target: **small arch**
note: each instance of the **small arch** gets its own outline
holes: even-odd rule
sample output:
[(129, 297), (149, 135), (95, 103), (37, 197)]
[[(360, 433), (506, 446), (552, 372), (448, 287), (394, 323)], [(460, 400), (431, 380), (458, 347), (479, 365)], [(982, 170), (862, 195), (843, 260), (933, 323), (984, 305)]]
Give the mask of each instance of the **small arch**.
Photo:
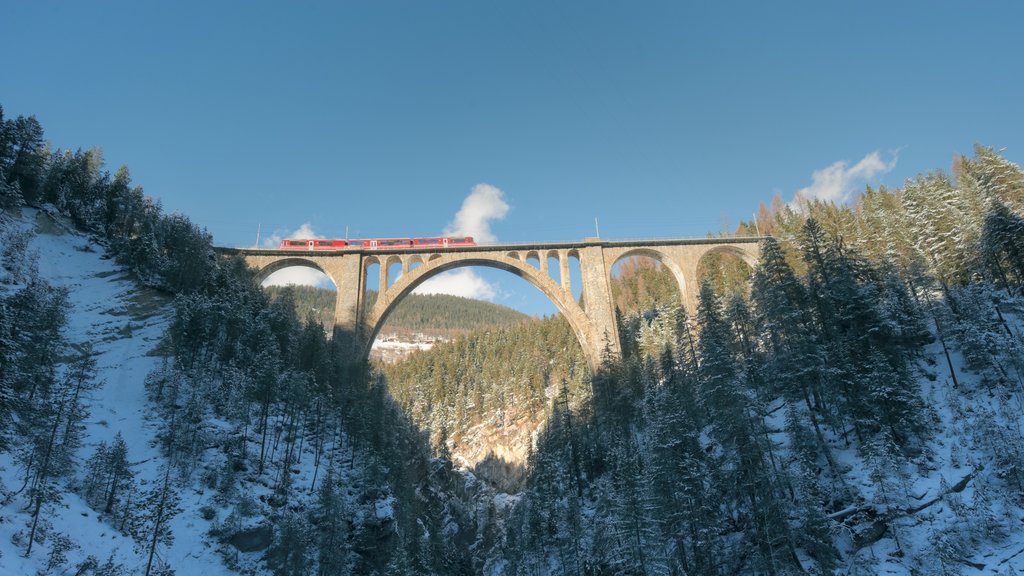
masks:
[(335, 286), (338, 282), (328, 274), (323, 268), (313, 261), (305, 258), (297, 257), (276, 260), (265, 266), (257, 272), (256, 278), (261, 285), (272, 275), (277, 272), (289, 268), (296, 267), (312, 269), (324, 274)]
[(435, 254), (431, 254), (427, 261), (432, 261), (441, 258), (441, 255), (437, 253), (433, 253)]
[(555, 250), (550, 250), (544, 254), (547, 265), (548, 276), (557, 284), (562, 285), (561, 276), (561, 259), (559, 253)]
[(539, 255), (537, 251), (528, 251), (525, 256), (525, 261), (528, 265), (533, 267), (539, 270), (541, 269), (540, 263), (540, 259)]
[(322, 268), (314, 262), (303, 258), (286, 258), (276, 261), (259, 270), (256, 276), (261, 286), (272, 300), (284, 294), (284, 289), (290, 289), (293, 296), (296, 312), (300, 319), (315, 318), (329, 334), (334, 322), (337, 287), (336, 281)]
[(611, 273), (620, 263), (628, 259), (638, 257), (651, 259), (670, 271), (676, 282), (676, 286), (681, 304), (687, 293), (687, 278), (679, 265), (668, 256), (660, 251), (652, 248), (638, 248), (622, 253), (612, 264), (609, 271)]
[(721, 245), (710, 248), (701, 255), (697, 262), (694, 281), (697, 286), (706, 279), (711, 283), (716, 292), (722, 296), (737, 294), (745, 298), (749, 297), (750, 281), (753, 271), (757, 264), (757, 258), (747, 251), (737, 246)]
[(362, 264), (365, 272), (368, 268), (373, 265), (380, 265), (381, 263), (380, 259), (375, 255), (371, 255), (363, 258)]
[[(738, 258), (748, 265), (752, 269), (756, 268), (759, 262), (759, 249), (757, 244), (729, 245), (728, 244), (715, 246), (707, 250), (701, 257), (702, 259), (710, 254), (725, 254)], [(753, 252), (740, 246), (755, 246), (755, 252)]]
[(518, 252), (512, 251), (514, 252), (511, 252), (507, 253), (507, 257), (512, 259), (519, 260), (520, 260), (520, 256)]
[(403, 265), (401, 259), (397, 256), (393, 255), (386, 259), (387, 265), (387, 287), (389, 288), (403, 275)]
[(362, 284), (359, 288), (360, 291), (359, 298), (360, 317), (365, 317), (372, 309), (376, 302), (379, 294), (382, 290), (379, 284), (381, 265), (380, 259), (375, 256), (364, 258), (362, 265), (363, 269), (363, 277)]
[(575, 249), (571, 249), (566, 253), (567, 265), (566, 267), (568, 272), (565, 278), (561, 278), (563, 287), (567, 287), (575, 299), (585, 311), (586, 307), (583, 295), (582, 276), (579, 252)]

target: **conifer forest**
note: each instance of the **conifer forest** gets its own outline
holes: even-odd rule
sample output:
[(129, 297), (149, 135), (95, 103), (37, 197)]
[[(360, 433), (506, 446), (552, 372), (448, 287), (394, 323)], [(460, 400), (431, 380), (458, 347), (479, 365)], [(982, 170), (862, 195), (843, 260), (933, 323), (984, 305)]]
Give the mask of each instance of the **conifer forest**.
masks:
[[(733, 233), (763, 236), (757, 268), (723, 255), (702, 262), (699, 305), (684, 310), (674, 278), (656, 262), (637, 257), (620, 263), (613, 287), (623, 352), (591, 370), (568, 323), (559, 316), (538, 318), (433, 296), (403, 305), (390, 321), (409, 333), (440, 326), (451, 339), (392, 364), (347, 363), (324, 328), (331, 300), (310, 290), (264, 290), (242, 260), (215, 254), (211, 236), (181, 213), (168, 213), (120, 168), (110, 173), (99, 150), (53, 150), (35, 117), (6, 118), (0, 113), (0, 574), (151, 575), (189, 574), (358, 575), (576, 575), (1019, 574), (1024, 567), (1024, 170), (987, 145), (896, 188), (867, 188), (849, 203), (773, 201)], [(116, 286), (95, 302), (86, 286)]]

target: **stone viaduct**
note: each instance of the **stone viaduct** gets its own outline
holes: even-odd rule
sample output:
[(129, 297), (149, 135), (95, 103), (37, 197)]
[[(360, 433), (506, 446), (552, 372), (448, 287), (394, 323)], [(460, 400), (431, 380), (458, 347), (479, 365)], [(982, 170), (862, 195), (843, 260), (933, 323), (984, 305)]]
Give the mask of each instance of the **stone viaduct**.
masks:
[[(238, 254), (256, 271), (260, 282), (280, 269), (299, 266), (320, 270), (332, 280), (336, 288), (335, 338), (342, 334), (351, 339), (352, 353), (358, 358), (365, 358), (389, 314), (402, 299), (429, 278), (445, 271), (466, 266), (485, 266), (506, 270), (528, 281), (548, 297), (571, 325), (592, 368), (599, 366), (604, 348), (619, 356), (621, 352), (611, 290), (612, 266), (620, 260), (632, 256), (648, 256), (658, 261), (673, 273), (688, 311), (695, 311), (697, 299), (697, 270), (702, 257), (714, 253), (732, 254), (754, 267), (759, 257), (758, 237), (671, 240), (611, 241), (589, 238), (581, 242), (480, 245), (454, 248), (348, 249), (330, 252), (223, 248), (217, 249), (223, 254)], [(371, 309), (365, 310), (366, 279), (370, 266), (379, 265), (379, 290), (377, 300)], [(578, 258), (583, 305), (574, 297), (569, 263), (571, 258)], [(396, 263), (401, 265), (401, 274), (389, 284), (389, 271)], [(558, 282), (549, 272), (549, 261), (552, 257), (558, 264)]]

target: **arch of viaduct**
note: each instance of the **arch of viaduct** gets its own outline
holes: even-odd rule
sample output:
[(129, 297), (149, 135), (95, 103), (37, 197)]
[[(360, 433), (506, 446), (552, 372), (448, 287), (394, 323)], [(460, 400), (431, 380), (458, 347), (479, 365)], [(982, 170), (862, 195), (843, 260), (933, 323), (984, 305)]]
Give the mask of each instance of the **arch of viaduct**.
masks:
[[(621, 259), (633, 256), (647, 256), (659, 261), (673, 273), (687, 310), (694, 311), (697, 300), (697, 269), (702, 257), (715, 252), (735, 255), (754, 268), (759, 258), (759, 237), (649, 241), (607, 241), (588, 239), (581, 242), (491, 245), (426, 250), (417, 248), (380, 250), (349, 249), (335, 252), (321, 252), (220, 248), (220, 253), (240, 255), (257, 272), (260, 282), (278, 270), (295, 266), (309, 267), (321, 271), (331, 279), (336, 286), (335, 334), (350, 334), (355, 358), (366, 358), (379, 331), (396, 305), (424, 281), (447, 270), (468, 266), (488, 266), (508, 271), (528, 281), (548, 297), (571, 325), (592, 368), (599, 366), (605, 348), (615, 355), (622, 355), (611, 290), (612, 266)], [(368, 270), (375, 264), (379, 265), (379, 290), (377, 300), (371, 309), (363, 310)], [(570, 258), (578, 258), (583, 306), (574, 297), (569, 265)], [(553, 257), (559, 264), (558, 282), (549, 273), (548, 262)], [(389, 268), (401, 264), (401, 273), (389, 287)], [(539, 265), (530, 264), (535, 258)]]

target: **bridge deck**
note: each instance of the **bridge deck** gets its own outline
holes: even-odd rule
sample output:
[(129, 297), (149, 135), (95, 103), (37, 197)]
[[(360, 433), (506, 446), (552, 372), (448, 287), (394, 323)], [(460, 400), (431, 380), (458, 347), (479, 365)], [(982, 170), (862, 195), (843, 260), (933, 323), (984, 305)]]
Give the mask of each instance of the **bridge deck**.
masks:
[(398, 254), (431, 254), (440, 252), (455, 253), (503, 251), (578, 249), (594, 246), (606, 248), (616, 248), (666, 246), (741, 244), (757, 244), (764, 236), (748, 236), (746, 237), (720, 237), (604, 240), (588, 238), (581, 241), (477, 244), (472, 246), (379, 248), (375, 249), (366, 249), (361, 246), (344, 248), (340, 250), (310, 250), (249, 248), (239, 247), (215, 247), (216, 250), (226, 253), (253, 255), (317, 254), (321, 255), (342, 254), (377, 254), (381, 253)]

